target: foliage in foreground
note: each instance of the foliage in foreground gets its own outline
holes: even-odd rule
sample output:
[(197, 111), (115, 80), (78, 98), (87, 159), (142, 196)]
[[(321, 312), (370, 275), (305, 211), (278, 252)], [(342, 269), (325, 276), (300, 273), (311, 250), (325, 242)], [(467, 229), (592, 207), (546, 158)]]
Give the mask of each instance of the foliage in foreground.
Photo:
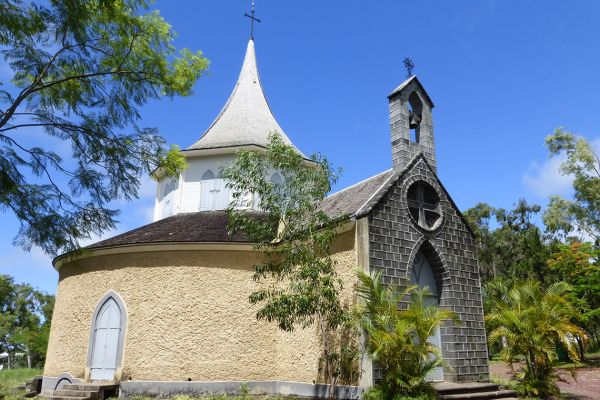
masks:
[[(365, 392), (363, 393), (362, 400), (386, 400), (390, 398), (386, 392), (379, 386), (375, 386), (370, 388)], [(390, 399), (394, 400), (433, 400), (438, 398), (432, 393), (426, 393), (428, 394), (411, 395), (407, 395), (397, 394)]]
[[(9, 353), (12, 366), (27, 366), (27, 354), (30, 358), (31, 366), (42, 366), (45, 359), (52, 315), (54, 304), (54, 296), (36, 290), (27, 284), (16, 284), (11, 276), (0, 275), (0, 353), (5, 352)], [(6, 377), (18, 373), (11, 369), (9, 374), (4, 374), (5, 370), (0, 371), (0, 377)], [(16, 357), (14, 353), (23, 353), (23, 357)]]
[[(157, 10), (149, 12), (146, 0), (76, 0), (33, 2), (14, 0), (0, 0), (0, 47), (6, 64), (12, 72), (12, 78), (0, 84), (0, 212), (11, 211), (21, 223), (15, 243), (27, 249), (37, 245), (50, 254), (77, 248), (79, 241), (115, 228), (117, 211), (108, 207), (112, 200), (137, 198), (141, 176), (158, 168), (172, 175), (184, 167), (183, 157), (176, 147), (169, 151), (164, 148), (165, 142), (156, 129), (139, 127), (140, 108), (150, 100), (166, 96), (189, 96), (195, 82), (209, 65), (201, 53), (183, 49), (177, 56), (173, 43), (175, 33)], [(68, 160), (57, 154), (56, 149), (68, 154)]]
[[(517, 387), (522, 394), (544, 398), (550, 398), (559, 394), (555, 383), (560, 377), (554, 367), (557, 360), (556, 345), (563, 344), (573, 360), (579, 360), (574, 338), (578, 336), (583, 337), (585, 333), (571, 321), (577, 317), (577, 312), (571, 303), (569, 296), (572, 287), (563, 282), (558, 282), (543, 290), (539, 282), (528, 281), (510, 288), (505, 287), (485, 288), (497, 292), (495, 303), (486, 319), (492, 329), (489, 338), (490, 343), (500, 343), (504, 341), (506, 345), (500, 353), (501, 357), (513, 370), (519, 382)], [(514, 365), (524, 360), (523, 367), (515, 370)]]
[[(427, 375), (436, 368), (444, 366), (440, 349), (428, 341), (445, 319), (459, 323), (457, 315), (453, 311), (443, 309), (431, 304), (431, 292), (426, 288), (421, 289), (416, 286), (408, 286), (403, 290), (382, 284), (380, 272), (370, 276), (363, 272), (359, 272), (359, 284), (357, 291), (364, 304), (360, 306), (358, 312), (361, 324), (366, 334), (366, 350), (381, 370), (381, 381), (364, 396), (368, 400), (397, 400), (405, 396), (421, 396), (426, 397), (435, 395), (431, 383), (427, 381)], [(398, 309), (400, 303), (408, 299), (410, 304), (404, 309)]]
[[(261, 305), (256, 318), (276, 323), (283, 331), (291, 331), (298, 327), (307, 327), (316, 322), (321, 336), (324, 381), (333, 384), (346, 381), (357, 375), (351, 365), (343, 365), (346, 359), (353, 363), (356, 357), (342, 353), (340, 344), (346, 343), (346, 348), (357, 349), (356, 340), (352, 337), (344, 342), (338, 339), (348, 332), (349, 311), (340, 301), (341, 281), (337, 276), (335, 261), (332, 256), (332, 244), (336, 237), (337, 221), (332, 220), (319, 206), (337, 179), (337, 174), (324, 157), (315, 154), (308, 161), (293, 147), (284, 143), (277, 131), (269, 134), (269, 145), (264, 153), (249, 151), (240, 152), (232, 164), (223, 171), (223, 176), (232, 192), (232, 200), (228, 209), (229, 227), (230, 232), (244, 232), (266, 258), (255, 266), (254, 280), (263, 283), (262, 287), (250, 295), (250, 303)], [(281, 182), (273, 182), (270, 178), (274, 171), (281, 175)], [(260, 210), (260, 217), (255, 213), (251, 209)]]

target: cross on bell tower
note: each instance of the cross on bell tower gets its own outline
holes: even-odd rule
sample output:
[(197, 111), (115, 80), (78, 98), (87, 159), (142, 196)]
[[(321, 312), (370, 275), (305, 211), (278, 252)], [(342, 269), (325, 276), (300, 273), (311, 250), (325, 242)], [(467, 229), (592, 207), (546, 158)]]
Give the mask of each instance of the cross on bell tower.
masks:
[(409, 57), (405, 57), (403, 61), (405, 67), (407, 71), (406, 78), (409, 78), (414, 75), (413, 72), (413, 68), (414, 70), (415, 66), (413, 62)]
[(251, 14), (245, 13), (243, 14), (251, 20), (251, 26), (250, 39), (253, 40), (254, 40), (253, 33), (254, 21), (259, 22), (260, 24), (261, 20), (255, 17), (255, 4), (254, 0), (252, 0), (251, 7)]

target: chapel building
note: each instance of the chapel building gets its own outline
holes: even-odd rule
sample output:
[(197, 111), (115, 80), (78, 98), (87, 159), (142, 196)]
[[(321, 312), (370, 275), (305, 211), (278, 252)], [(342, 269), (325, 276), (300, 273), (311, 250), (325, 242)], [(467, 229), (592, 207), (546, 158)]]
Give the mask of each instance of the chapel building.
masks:
[[(256, 307), (250, 305), (247, 298), (259, 285), (252, 280), (253, 267), (262, 257), (243, 234), (228, 235), (226, 210), (231, 196), (219, 172), (231, 163), (239, 150), (265, 151), (269, 133), (277, 131), (286, 143), (294, 146), (274, 117), (263, 90), (257, 69), (254, 40), (250, 39), (238, 80), (225, 106), (200, 139), (183, 151), (189, 166), (179, 177), (158, 176), (154, 222), (87, 247), (85, 252), (63, 254), (53, 261), (59, 280), (42, 387), (47, 394), (70, 382), (114, 382), (120, 384), (121, 394), (167, 395), (181, 393), (202, 394), (234, 392), (246, 381), (252, 394), (322, 396), (323, 386), (318, 384), (322, 351), (316, 329), (310, 327), (289, 333), (280, 331), (275, 324), (255, 320)], [(385, 284), (407, 280), (431, 289), (437, 305), (457, 312), (461, 325), (443, 324), (431, 340), (438, 345), (449, 368), (436, 370), (430, 378), (435, 381), (470, 382), (489, 380), (488, 362), (480, 280), (473, 233), (438, 178), (432, 116), (434, 104), (416, 76), (411, 76), (388, 95), (391, 133), (391, 169), (328, 196), (321, 206), (330, 216), (344, 219), (334, 246), (339, 276), (344, 280), (343, 302), (355, 304), (356, 270), (381, 271)], [(372, 384), (376, 370), (366, 356), (362, 358), (359, 366), (361, 373), (357, 386), (366, 387)], [(274, 170), (269, 173), (271, 181), (278, 184), (283, 178)], [(249, 209), (257, 209), (257, 201), (249, 195)]]

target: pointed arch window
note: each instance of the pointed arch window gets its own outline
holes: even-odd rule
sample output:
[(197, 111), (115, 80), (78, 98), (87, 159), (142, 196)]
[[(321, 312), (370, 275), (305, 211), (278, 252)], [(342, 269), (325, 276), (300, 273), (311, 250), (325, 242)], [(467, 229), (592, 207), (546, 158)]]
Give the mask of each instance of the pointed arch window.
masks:
[(215, 179), (215, 174), (210, 170), (208, 170), (203, 174), (202, 179), (203, 180), (210, 180)]
[(175, 195), (177, 188), (178, 190), (179, 183), (178, 179), (171, 178), (167, 178), (165, 183), (160, 197), (162, 204), (162, 217), (167, 217), (173, 214), (175, 206)]
[(411, 282), (422, 288), (426, 287), (430, 290), (432, 299), (435, 299), (435, 306), (439, 301), (439, 289), (430, 262), (422, 251), (419, 251), (415, 257), (414, 261), (411, 268)]
[(200, 211), (221, 210), (226, 209), (229, 203), (229, 196), (225, 186), (224, 180), (221, 178), (216, 176), (214, 172), (208, 169), (202, 176), (201, 184)]

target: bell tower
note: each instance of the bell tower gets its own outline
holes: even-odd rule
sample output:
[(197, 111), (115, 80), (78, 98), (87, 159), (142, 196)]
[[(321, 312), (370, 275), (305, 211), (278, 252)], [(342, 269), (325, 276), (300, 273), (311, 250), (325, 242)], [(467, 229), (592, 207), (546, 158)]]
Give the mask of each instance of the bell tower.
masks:
[(416, 76), (412, 75), (401, 84), (388, 96), (389, 106), (393, 170), (402, 170), (417, 154), (422, 153), (432, 168), (436, 171), (436, 163), (432, 116), (433, 103)]

